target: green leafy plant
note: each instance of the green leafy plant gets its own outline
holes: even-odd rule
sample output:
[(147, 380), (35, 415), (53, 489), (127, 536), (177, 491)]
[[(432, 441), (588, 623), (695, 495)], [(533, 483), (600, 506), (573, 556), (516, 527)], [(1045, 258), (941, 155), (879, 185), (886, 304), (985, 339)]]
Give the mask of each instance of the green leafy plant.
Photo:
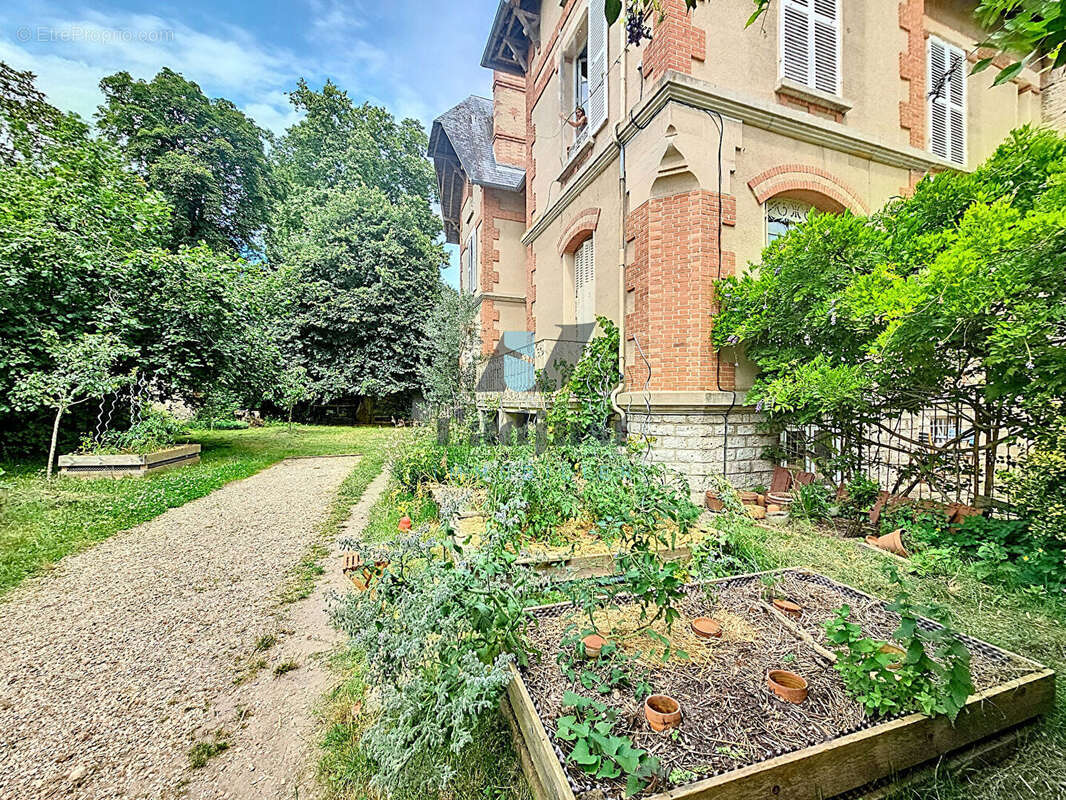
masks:
[[(827, 638), (837, 647), (838, 660), (835, 665), (849, 693), (872, 715), (885, 715), (919, 711), (927, 715), (943, 714), (954, 720), (974, 690), (969, 668), (970, 653), (942, 611), (932, 606), (914, 606), (902, 588), (895, 600), (886, 606), (887, 610), (900, 614), (901, 620), (891, 642), (905, 652), (903, 657), (882, 649), (886, 643), (864, 636), (861, 626), (850, 621), (851, 608), (845, 603), (826, 624)], [(940, 626), (928, 631), (918, 620), (922, 615), (938, 621)]]
[(631, 796), (641, 791), (659, 770), (659, 760), (644, 750), (634, 747), (629, 739), (614, 732), (620, 716), (618, 711), (602, 702), (567, 691), (562, 698), (563, 707), (570, 709), (572, 713), (558, 718), (556, 735), (559, 740), (572, 744), (567, 758), (588, 775), (600, 779), (626, 778), (626, 795)]
[(586, 347), (583, 355), (566, 377), (563, 387), (552, 396), (547, 416), (547, 425), (550, 438), (557, 442), (589, 438), (606, 438), (608, 434), (608, 422), (612, 413), (610, 394), (621, 380), (618, 364), (619, 330), (614, 322), (605, 317), (597, 316), (597, 324), (604, 333), (593, 338)]
[(795, 493), (795, 499), (790, 508), (790, 514), (796, 518), (815, 522), (828, 520), (832, 514), (831, 493), (828, 487), (818, 483), (813, 483), (800, 486)]
[(150, 405), (142, 408), (136, 421), (124, 430), (107, 430), (98, 437), (88, 436), (83, 437), (79, 449), (79, 453), (105, 454), (110, 453), (149, 453), (175, 445), (179, 437), (187, 433), (185, 426), (162, 408)]

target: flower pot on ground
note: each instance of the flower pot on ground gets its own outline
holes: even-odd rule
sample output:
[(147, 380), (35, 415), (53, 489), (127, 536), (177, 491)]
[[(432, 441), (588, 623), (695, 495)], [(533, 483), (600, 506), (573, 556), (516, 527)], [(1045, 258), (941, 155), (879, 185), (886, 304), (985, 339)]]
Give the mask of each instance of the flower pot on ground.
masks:
[(766, 508), (761, 506), (748, 504), (745, 504), (745, 509), (749, 516), (754, 519), (765, 519), (767, 513)]
[(598, 658), (603, 647), (608, 642), (605, 638), (598, 634), (591, 634), (583, 638), (582, 641), (586, 657), (593, 659)]
[(665, 695), (651, 695), (645, 700), (644, 713), (650, 727), (656, 732), (660, 732), (678, 727), (681, 722), (681, 711), (679, 703), (674, 699)]
[(716, 491), (708, 490), (705, 494), (705, 507), (712, 512), (720, 512), (724, 510), (724, 504)]
[(779, 493), (771, 492), (766, 495), (768, 504), (772, 504), (777, 506), (786, 511), (793, 502), (793, 496), (788, 493)]
[(788, 616), (795, 618), (799, 618), (802, 613), (802, 606), (795, 602), (786, 598), (773, 598), (772, 602), (775, 608)]
[(739, 495), (742, 503), (746, 505), (758, 505), (759, 494), (753, 491), (740, 491)]
[(795, 704), (803, 703), (808, 698), (808, 683), (804, 678), (794, 673), (783, 670), (773, 670), (768, 673), (767, 680), (769, 687), (777, 696), (786, 701)]
[(407, 532), (411, 530), (412, 526), (412, 521), (409, 516), (405, 516), (401, 517), (398, 524), (398, 530), (402, 532)]
[(697, 617), (691, 621), (690, 626), (693, 632), (697, 637), (706, 639), (722, 637), (722, 630), (721, 626), (715, 619), (708, 617)]
[(888, 534), (879, 537), (871, 536), (866, 536), (866, 542), (871, 545), (905, 558), (909, 557), (909, 553), (904, 546), (902, 538), (902, 529), (898, 529)]

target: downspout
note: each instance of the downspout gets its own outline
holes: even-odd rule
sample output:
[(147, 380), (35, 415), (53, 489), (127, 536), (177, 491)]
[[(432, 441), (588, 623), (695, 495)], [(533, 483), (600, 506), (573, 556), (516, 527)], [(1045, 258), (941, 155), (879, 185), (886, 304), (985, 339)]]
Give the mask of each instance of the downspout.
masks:
[[(613, 410), (620, 418), (620, 431), (625, 432), (627, 420), (625, 412), (617, 402), (618, 395), (623, 391), (625, 384), (625, 344), (626, 340), (625, 303), (626, 235), (625, 229), (626, 183), (625, 146), (618, 134), (618, 123), (614, 129), (614, 140), (619, 149), (619, 240), (618, 271), (618, 328), (619, 332), (618, 363), (620, 382), (611, 393), (610, 402)], [(619, 89), (619, 110), (621, 118), (626, 116), (628, 47), (626, 29), (625, 25), (618, 25), (621, 49)]]

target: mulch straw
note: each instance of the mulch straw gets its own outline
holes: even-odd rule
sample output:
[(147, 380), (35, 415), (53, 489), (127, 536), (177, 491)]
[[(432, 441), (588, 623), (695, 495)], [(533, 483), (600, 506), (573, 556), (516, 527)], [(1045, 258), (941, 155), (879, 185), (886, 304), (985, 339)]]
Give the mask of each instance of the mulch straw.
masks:
[[(682, 616), (668, 635), (673, 647), (687, 652), (689, 657), (661, 661), (662, 646), (636, 630), (642, 624), (639, 606), (630, 603), (596, 616), (598, 630), (649, 669), (652, 690), (680, 701), (684, 720), (675, 735), (652, 733), (630, 691), (616, 691), (601, 699), (621, 711), (619, 731), (632, 737), (634, 744), (658, 757), (667, 775), (680, 769), (678, 784), (725, 772), (838, 737), (870, 723), (862, 707), (848, 696), (837, 673), (809, 646), (758, 606), (766, 588), (758, 578), (744, 577), (724, 586), (692, 587), (679, 608)], [(591, 692), (566, 680), (555, 660), (565, 630), (570, 623), (586, 629), (590, 621), (571, 606), (545, 610), (530, 633), (533, 644), (544, 656), (523, 670), (524, 681), (547, 731), (565, 754), (570, 746), (553, 738), (564, 691), (572, 689), (588, 696)], [(884, 610), (880, 601), (858, 601), (841, 587), (819, 584), (798, 573), (785, 573), (774, 588), (804, 607), (797, 624), (812, 635), (814, 640), (828, 647), (823, 625), (845, 601), (868, 636), (888, 639), (900, 620)], [(1013, 661), (994, 649), (975, 645), (971, 649), (973, 678), (979, 692), (1033, 670), (1030, 665)], [(765, 680), (770, 669), (786, 669), (806, 677), (810, 687), (809, 700), (798, 706), (773, 696)], [(594, 781), (571, 763), (563, 765), (576, 793), (598, 788), (611, 798), (624, 796), (624, 781)], [(706, 640), (694, 636), (688, 622), (696, 616), (712, 616), (723, 625), (723, 637)], [(658, 621), (653, 628), (666, 636), (666, 626)]]

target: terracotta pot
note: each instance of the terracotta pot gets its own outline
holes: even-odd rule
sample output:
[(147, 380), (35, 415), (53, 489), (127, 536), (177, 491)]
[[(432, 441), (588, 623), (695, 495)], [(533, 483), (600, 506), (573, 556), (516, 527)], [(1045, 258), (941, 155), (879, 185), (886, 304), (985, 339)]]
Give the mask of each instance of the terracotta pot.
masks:
[(742, 503), (746, 505), (757, 505), (759, 496), (756, 492), (750, 491), (740, 491), (739, 495)]
[(788, 616), (795, 618), (799, 618), (802, 613), (802, 606), (790, 600), (782, 598), (774, 598), (772, 602), (775, 608)]
[(712, 491), (707, 491), (705, 494), (705, 507), (709, 510), (715, 512), (720, 512), (724, 510), (724, 504), (716, 492)]
[(771, 503), (767, 503), (766, 508), (767, 515), (772, 514), (781, 513), (783, 508), (779, 505)]
[(644, 706), (644, 713), (651, 728), (656, 732), (660, 732), (678, 727), (681, 722), (681, 711), (679, 703), (674, 699), (665, 695), (651, 695), (646, 700)]
[(602, 647), (607, 644), (607, 640), (598, 634), (591, 634), (582, 639), (586, 656), (593, 659), (599, 657)]
[(796, 704), (804, 702), (808, 696), (808, 683), (804, 678), (794, 673), (783, 670), (773, 670), (768, 673), (767, 680), (770, 689), (779, 697), (788, 702)]
[(722, 630), (721, 626), (715, 619), (708, 617), (698, 617), (691, 620), (690, 625), (693, 632), (697, 637), (705, 639), (716, 638), (722, 636)]
[(754, 519), (765, 519), (767, 513), (766, 508), (756, 505), (747, 505), (746, 503), (745, 508), (749, 516)]
[(783, 509), (787, 509), (793, 502), (793, 497), (787, 493), (775, 493), (771, 492), (766, 495), (768, 504), (773, 504), (779, 506)]
[(897, 659), (887, 665), (887, 669), (892, 670), (897, 670), (901, 668), (906, 652), (901, 648), (895, 645), (889, 643), (885, 643), (879, 648), (879, 652), (891, 655)]
[(902, 529), (898, 529), (888, 534), (879, 537), (871, 536), (866, 536), (866, 542), (872, 545), (905, 558), (909, 557), (909, 553), (905, 548), (902, 541)]
[(756, 505), (763, 507), (767, 506), (767, 498), (765, 494), (757, 494)]
[(398, 526), (398, 530), (402, 532), (407, 532), (411, 530), (412, 526), (412, 521), (409, 516), (404, 515), (399, 521)]

